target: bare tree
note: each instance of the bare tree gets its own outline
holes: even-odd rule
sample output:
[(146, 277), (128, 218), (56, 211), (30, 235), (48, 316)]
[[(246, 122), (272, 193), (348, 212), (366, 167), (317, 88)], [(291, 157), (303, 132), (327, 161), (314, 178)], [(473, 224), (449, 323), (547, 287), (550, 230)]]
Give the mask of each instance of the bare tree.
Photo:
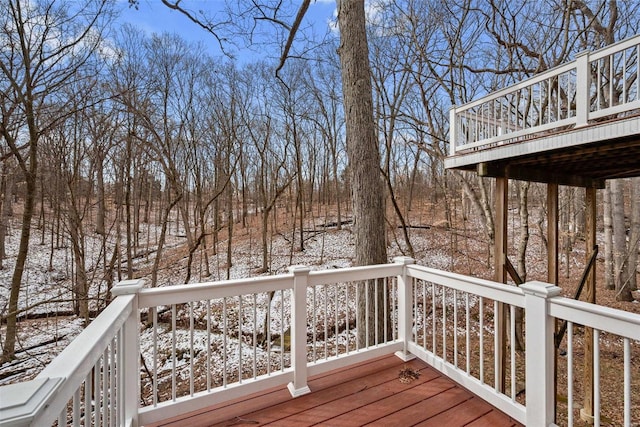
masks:
[[(355, 258), (356, 265), (367, 265), (387, 262), (385, 221), (384, 215), (383, 186), (380, 173), (380, 155), (375, 131), (369, 52), (365, 27), (365, 17), (364, 2), (357, 0), (341, 0), (338, 4), (338, 21), (340, 28), (340, 41), (339, 53), (341, 64), (347, 152), (349, 160), (349, 169), (352, 181), (355, 245), (356, 249)], [(358, 326), (358, 342), (362, 345), (375, 342), (374, 338), (377, 334), (374, 316), (367, 317), (365, 310), (366, 305), (373, 307), (376, 299), (381, 300), (382, 294), (375, 295), (372, 284), (368, 284), (369, 292), (361, 292), (361, 296), (367, 294), (371, 301), (361, 298), (358, 304), (357, 322)], [(385, 336), (383, 331), (378, 336)], [(369, 336), (365, 335), (368, 329)], [(365, 327), (368, 321), (369, 327)]]
[[(2, 166), (0, 174), (0, 270), (4, 269), (3, 261), (6, 256), (5, 241), (9, 228), (9, 223), (12, 212), (12, 202), (13, 180), (14, 169), (11, 157), (7, 157), (2, 162)], [(4, 153), (0, 153), (0, 157), (10, 156)]]
[(616, 296), (616, 300), (623, 301), (632, 301), (630, 282), (628, 275), (629, 270), (628, 265), (629, 259), (627, 255), (626, 229), (624, 209), (623, 180), (616, 179), (611, 181), (610, 188), (611, 205), (613, 236), (613, 265), (614, 281)]
[(615, 289), (613, 269), (613, 233), (612, 216), (611, 195), (610, 186), (612, 181), (606, 181), (606, 187), (603, 192), (603, 214), (604, 236), (604, 277), (606, 289)]
[(628, 268), (629, 288), (632, 290), (637, 290), (638, 288), (637, 278), (640, 247), (640, 177), (630, 178), (630, 192), (631, 208), (629, 242), (629, 255)]
[[(397, 174), (392, 167), (392, 163), (396, 163), (397, 159), (394, 155), (395, 148), (399, 145), (397, 141), (403, 113), (402, 109), (413, 83), (410, 71), (409, 59), (401, 49), (397, 49), (395, 44), (386, 36), (387, 28), (377, 30), (382, 33), (382, 37), (373, 39), (371, 43), (373, 54), (373, 79), (376, 97), (375, 98), (376, 119), (381, 137), (384, 141), (384, 147), (382, 173), (389, 199), (399, 222), (408, 255), (414, 258), (415, 254), (409, 235), (408, 225), (396, 192), (397, 182), (394, 182)], [(381, 22), (387, 22), (384, 18)]]
[[(10, 0), (0, 4), (0, 37), (2, 45), (0, 65), (3, 100), (0, 133), (6, 141), (22, 172), (26, 185), (26, 196), (22, 217), (21, 235), (16, 264), (11, 284), (10, 301), (6, 318), (7, 330), (2, 359), (7, 360), (14, 357), (18, 300), (29, 244), (36, 191), (38, 168), (38, 144), (43, 134), (63, 116), (68, 113), (64, 108), (64, 87), (85, 75), (77, 72), (94, 58), (94, 54), (101, 42), (101, 31), (110, 16), (110, 3), (102, 0), (91, 0), (71, 8), (64, 2), (47, 1), (43, 2), (28, 2), (21, 0)], [(66, 34), (65, 40), (57, 39), (57, 34)]]

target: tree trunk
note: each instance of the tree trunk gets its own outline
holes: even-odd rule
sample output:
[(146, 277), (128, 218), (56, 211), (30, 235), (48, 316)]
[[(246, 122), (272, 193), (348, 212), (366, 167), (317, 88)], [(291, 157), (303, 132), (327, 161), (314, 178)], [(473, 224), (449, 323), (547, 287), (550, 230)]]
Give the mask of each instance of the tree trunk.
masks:
[(105, 235), (105, 212), (106, 208), (105, 203), (104, 169), (104, 154), (101, 147), (98, 147), (96, 157), (96, 174), (97, 208), (96, 227), (95, 232), (100, 235)]
[(28, 253), (29, 243), (31, 228), (31, 221), (33, 216), (36, 193), (36, 182), (37, 160), (36, 151), (37, 140), (32, 140), (31, 145), (35, 146), (30, 149), (29, 168), (25, 173), (26, 191), (19, 247), (14, 272), (12, 277), (8, 309), (6, 316), (6, 332), (5, 339), (1, 361), (7, 361), (14, 358), (17, 333), (18, 300), (22, 283), (22, 278)]
[(604, 270), (605, 288), (611, 290), (615, 289), (613, 269), (613, 236), (612, 213), (610, 187), (610, 181), (607, 181), (606, 188), (603, 192), (603, 212), (604, 234)]
[[(38, 145), (40, 134), (37, 127), (36, 115), (32, 101), (31, 83), (30, 79), (26, 89), (25, 115), (29, 134), (28, 162), (20, 153), (12, 136), (7, 131), (3, 132), (4, 137), (18, 161), (24, 176), (26, 187), (25, 199), (22, 218), (21, 234), (14, 272), (12, 277), (8, 308), (8, 312), (6, 316), (6, 333), (1, 362), (10, 360), (15, 357), (15, 347), (17, 335), (17, 324), (18, 302), (24, 270), (28, 253), (31, 228), (31, 221), (33, 216), (36, 192), (38, 165)], [(27, 74), (30, 74), (30, 67), (26, 66)]]
[[(84, 234), (82, 230), (82, 224), (75, 211), (70, 214), (72, 216), (69, 220), (69, 230), (74, 260), (76, 266), (75, 271), (75, 277), (74, 296), (77, 303), (77, 310), (76, 314), (83, 320), (86, 327), (89, 323), (89, 306), (88, 302), (89, 298), (88, 291), (89, 285), (86, 270), (84, 248)], [(73, 206), (71, 210), (76, 209)]]
[(151, 287), (155, 287), (157, 283), (157, 274), (159, 270), (162, 254), (163, 249), (166, 237), (170, 213), (173, 208), (180, 200), (182, 196), (178, 196), (175, 200), (169, 202), (164, 211), (162, 221), (160, 237), (157, 246), (157, 251), (152, 270)]
[(640, 177), (630, 178), (631, 184), (630, 192), (631, 208), (631, 219), (629, 239), (629, 253), (628, 268), (629, 286), (630, 290), (637, 290), (638, 253), (640, 248)]
[(481, 219), (487, 240), (488, 250), (487, 265), (490, 265), (493, 257), (493, 252), (495, 236), (495, 225), (490, 203), (488, 199), (489, 195), (485, 186), (487, 181), (482, 177), (478, 177), (478, 182), (480, 189), (480, 195), (477, 193), (463, 174), (459, 174), (460, 182), (462, 183), (463, 189), (469, 200), (471, 202)]
[(12, 177), (9, 171), (8, 161), (5, 161), (3, 165), (3, 169), (0, 181), (0, 270), (3, 270), (3, 260), (6, 256), (5, 241), (8, 230), (9, 219), (11, 215), (12, 207), (12, 200), (11, 196), (12, 190)]
[[(365, 13), (364, 2), (360, 0), (340, 0), (338, 4), (338, 19), (340, 30), (340, 41), (339, 54), (341, 63), (344, 107), (345, 115), (347, 152), (352, 183), (355, 242), (355, 264), (360, 266), (387, 262), (383, 196), (384, 191), (380, 173), (380, 157), (373, 116), (372, 86), (365, 23)], [(376, 297), (381, 308), (384, 295), (380, 290), (376, 296), (373, 284), (359, 284), (361, 296), (367, 295), (368, 302), (363, 298), (359, 298), (357, 312), (358, 342), (360, 347), (375, 342), (375, 336), (384, 337), (384, 331), (379, 327), (385, 323), (366, 314), (365, 307), (374, 307)], [(376, 335), (376, 323), (379, 329)]]
[(630, 291), (627, 265), (626, 236), (626, 231), (624, 211), (623, 181), (619, 179), (611, 180), (611, 195), (613, 234), (613, 250), (614, 272), (614, 279), (616, 295), (616, 300), (621, 301), (630, 301), (633, 299)]
[(528, 221), (529, 217), (528, 206), (528, 193), (530, 185), (530, 182), (519, 182), (518, 184), (520, 231), (519, 242), (517, 256), (517, 265), (518, 273), (523, 281), (525, 283), (527, 279), (526, 258), (526, 253), (529, 237), (529, 228)]
[(233, 265), (232, 255), (233, 229), (234, 222), (233, 205), (233, 186), (229, 184), (227, 190), (227, 249), (226, 253), (227, 257), (226, 279), (228, 280), (231, 279), (231, 269)]
[(268, 231), (269, 211), (263, 206), (262, 213), (261, 229), (262, 249), (262, 266), (260, 270), (261, 274), (269, 271), (269, 263), (268, 236)]

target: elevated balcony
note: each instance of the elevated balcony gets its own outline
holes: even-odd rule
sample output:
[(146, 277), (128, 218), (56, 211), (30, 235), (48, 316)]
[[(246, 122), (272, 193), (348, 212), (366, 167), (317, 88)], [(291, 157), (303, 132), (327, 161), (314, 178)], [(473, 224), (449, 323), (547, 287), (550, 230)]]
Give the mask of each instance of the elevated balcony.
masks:
[(594, 52), (584, 52), (572, 61), (462, 106), (452, 108), (450, 114), (450, 152), (444, 163), (447, 168), (476, 171), (482, 176), (505, 177), (524, 180), (587, 187), (602, 188), (606, 179), (640, 176), (640, 34)]
[[(640, 336), (640, 316), (561, 297), (557, 287), (535, 281), (516, 287), (414, 265), (409, 258), (398, 258), (390, 264), (314, 272), (305, 267), (292, 267), (287, 275), (146, 289), (141, 280), (120, 282), (113, 290), (114, 300), (34, 381), (0, 388), (1, 404), (0, 420), (3, 426), (50, 425), (150, 425), (286, 384), (292, 403), (313, 395), (317, 387), (308, 379), (394, 354), (402, 360), (419, 359), (520, 423), (532, 426), (553, 425), (555, 413), (560, 425), (573, 425), (579, 413), (581, 394), (576, 392), (581, 375), (593, 375), (596, 383), (594, 425), (608, 419), (627, 426), (639, 424), (640, 382), (637, 368)], [(510, 343), (514, 343), (521, 330), (526, 350), (518, 350), (513, 345), (501, 357), (494, 335), (497, 308), (500, 303), (508, 304)], [(562, 346), (566, 353), (554, 374), (554, 325), (558, 322), (568, 327)], [(574, 356), (590, 345), (594, 347), (595, 361), (592, 373), (574, 363)], [(600, 384), (616, 384), (617, 398), (603, 402), (600, 398)], [(364, 342), (357, 339), (358, 302), (367, 321), (361, 321), (367, 333)], [(593, 342), (583, 343), (583, 327), (595, 328)], [(505, 372), (506, 382), (503, 388), (497, 372)], [(211, 410), (212, 421), (223, 421)], [(560, 398), (554, 400), (554, 381)]]

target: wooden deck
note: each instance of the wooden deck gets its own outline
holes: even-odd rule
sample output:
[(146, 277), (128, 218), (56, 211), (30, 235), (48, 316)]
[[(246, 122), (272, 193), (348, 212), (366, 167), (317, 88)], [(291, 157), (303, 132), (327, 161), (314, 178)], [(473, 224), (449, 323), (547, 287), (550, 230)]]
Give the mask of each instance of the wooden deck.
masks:
[[(517, 422), (441, 374), (418, 359), (405, 363), (392, 354), (353, 366), (310, 378), (308, 383), (312, 393), (293, 399), (285, 386), (252, 395), (159, 423), (153, 426), (190, 426), (188, 427), (259, 425), (290, 426), (356, 426), (365, 425), (388, 426), (491, 426), (520, 426)], [(401, 381), (401, 371), (412, 369), (408, 373), (419, 372), (418, 378)]]

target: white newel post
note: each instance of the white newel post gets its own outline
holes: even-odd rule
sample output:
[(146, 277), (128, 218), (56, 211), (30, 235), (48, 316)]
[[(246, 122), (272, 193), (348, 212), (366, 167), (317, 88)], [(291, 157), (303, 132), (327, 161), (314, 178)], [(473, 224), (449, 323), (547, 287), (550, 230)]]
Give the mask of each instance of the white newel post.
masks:
[(310, 268), (305, 266), (291, 266), (287, 269), (294, 275), (294, 280), (291, 312), (292, 312), (290, 341), (291, 357), (291, 361), (294, 371), (294, 381), (288, 384), (288, 389), (293, 397), (297, 397), (311, 392), (307, 384), (307, 322), (306, 299), (308, 279)]
[(526, 350), (526, 426), (545, 426), (554, 425), (554, 319), (548, 315), (548, 299), (560, 294), (561, 289), (554, 285), (542, 282), (532, 281), (519, 286), (525, 293)]
[[(123, 405), (119, 409), (119, 424), (132, 427), (138, 427), (138, 408), (140, 384), (139, 363), (139, 331), (140, 319), (137, 295), (132, 301), (132, 311), (123, 326), (120, 338), (122, 340), (119, 349), (118, 365), (122, 367), (118, 376), (118, 400)], [(112, 296), (116, 297), (124, 295), (135, 295), (144, 285), (144, 280), (139, 279), (135, 280), (127, 280), (119, 282), (111, 291)]]
[(590, 101), (589, 97), (591, 76), (591, 72), (589, 64), (589, 51), (584, 51), (576, 54), (576, 123), (575, 127), (580, 127), (588, 124), (588, 117), (590, 109)]
[(406, 266), (414, 263), (416, 261), (412, 258), (402, 256), (393, 258), (394, 263), (400, 264), (404, 267), (401, 274), (397, 277), (398, 287), (398, 332), (399, 338), (403, 343), (403, 350), (394, 354), (406, 362), (416, 357), (408, 352), (408, 344), (412, 337), (413, 315), (412, 307), (413, 303), (412, 299), (413, 293), (411, 278), (407, 276)]

